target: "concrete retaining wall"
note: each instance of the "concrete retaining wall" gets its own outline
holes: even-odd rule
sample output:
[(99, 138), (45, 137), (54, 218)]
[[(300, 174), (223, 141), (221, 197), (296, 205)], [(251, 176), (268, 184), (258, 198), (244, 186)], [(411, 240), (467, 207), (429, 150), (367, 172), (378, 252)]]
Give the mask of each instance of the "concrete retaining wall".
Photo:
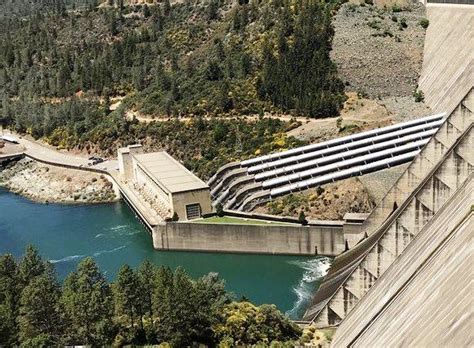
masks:
[(328, 226), (321, 226), (317, 227), (248, 225), (224, 224), (185, 223), (176, 222), (155, 226), (152, 234), (154, 248), (160, 250), (179, 250), (198, 251), (244, 253), (303, 255), (318, 255), (336, 256), (344, 250), (344, 239), (342, 227)]

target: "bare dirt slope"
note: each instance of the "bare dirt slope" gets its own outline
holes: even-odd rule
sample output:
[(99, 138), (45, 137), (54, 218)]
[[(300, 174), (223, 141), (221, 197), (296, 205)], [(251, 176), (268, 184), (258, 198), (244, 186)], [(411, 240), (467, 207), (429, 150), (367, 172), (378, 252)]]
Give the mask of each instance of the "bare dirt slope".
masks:
[(382, 9), (372, 5), (359, 6), (352, 4), (344, 4), (338, 12), (334, 19), (335, 34), (333, 44), (332, 59), (336, 62), (340, 76), (348, 85), (348, 89), (362, 92), (373, 98), (390, 96), (399, 97), (411, 95), (416, 87), (421, 70), (422, 65), (425, 30), (420, 24), (420, 20), (425, 17), (425, 7), (420, 4), (413, 4), (405, 10)]
[(348, 212), (367, 213), (373, 209), (375, 203), (362, 183), (356, 178), (350, 178), (335, 183), (327, 184), (317, 188), (294, 194), (287, 195), (276, 199), (263, 206), (256, 208), (256, 212), (276, 215), (291, 216), (297, 217), (302, 209), (308, 219), (330, 220), (342, 220), (343, 216)]

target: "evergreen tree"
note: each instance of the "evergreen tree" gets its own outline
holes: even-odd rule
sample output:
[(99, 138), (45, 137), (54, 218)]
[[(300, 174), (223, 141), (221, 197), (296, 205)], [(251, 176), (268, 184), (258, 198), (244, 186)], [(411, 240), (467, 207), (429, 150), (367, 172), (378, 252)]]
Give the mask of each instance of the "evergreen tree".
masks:
[(12, 254), (8, 254), (0, 256), (0, 346), (12, 346), (16, 344), (17, 334), (16, 318), (18, 314), (18, 310), (19, 292), (18, 294), (19, 284), (17, 274), (17, 266)]
[(308, 222), (306, 218), (305, 214), (303, 210), (301, 210), (298, 217), (298, 222), (302, 224), (303, 225), (307, 225), (308, 223)]
[(127, 265), (123, 265), (120, 269), (117, 275), (117, 278), (114, 285), (114, 294), (116, 311), (118, 315), (124, 315), (129, 318), (131, 326), (134, 326), (136, 317), (142, 317), (141, 308), (139, 303), (140, 299), (139, 294), (140, 289), (138, 280), (132, 269)]
[(172, 297), (173, 295), (173, 273), (169, 267), (160, 267), (157, 272), (153, 295), (153, 314), (159, 318), (157, 326), (158, 339), (161, 341), (167, 341), (172, 335), (172, 329), (169, 324), (170, 318), (170, 314), (172, 313), (174, 305)]
[[(231, 304), (231, 297), (225, 290), (224, 282), (213, 273), (194, 281), (179, 267), (174, 273), (168, 268), (162, 267), (157, 269), (149, 262), (144, 262), (136, 273), (127, 265), (122, 267), (113, 286), (116, 306), (115, 316), (109, 285), (91, 258), (84, 259), (78, 266), (76, 271), (69, 274), (61, 289), (51, 265), (45, 264), (42, 272), (37, 271), (38, 265), (42, 262), (35, 249), (30, 247), (22, 260), (23, 264), (31, 264), (36, 271), (22, 275), (30, 278), (22, 287), (19, 280), (20, 271), (11, 255), (0, 256), (0, 346), (30, 346), (89, 345), (93, 346), (135, 344), (154, 344), (167, 342), (173, 346), (194, 346), (200, 344), (208, 346), (223, 345), (230, 342), (242, 345), (254, 344), (276, 340), (283, 341), (296, 338), (300, 332), (273, 306), (256, 307), (250, 304)], [(144, 330), (134, 327), (135, 320), (146, 316), (146, 326)], [(120, 324), (119, 330), (115, 330), (114, 324)], [(20, 297), (18, 288), (23, 288)], [(238, 317), (238, 326), (234, 319)]]
[(172, 293), (170, 294), (172, 306), (165, 317), (160, 316), (160, 325), (162, 319), (164, 321), (161, 327), (165, 336), (165, 340), (169, 342), (174, 346), (188, 346), (192, 344), (193, 322), (192, 318), (195, 313), (195, 307), (193, 301), (193, 284), (190, 278), (180, 266), (175, 271), (173, 276)]
[(105, 278), (98, 268), (92, 258), (88, 257), (79, 263), (76, 271), (72, 273), (66, 278), (61, 301), (64, 308), (64, 312), (67, 319), (70, 323), (68, 326), (68, 336), (66, 344), (81, 344), (101, 345), (106, 344), (111, 340), (110, 332), (113, 327), (112, 324), (113, 305), (110, 288)]
[(23, 289), (20, 302), (19, 331), (20, 341), (27, 346), (40, 343), (49, 346), (58, 344), (61, 337), (61, 328), (62, 328), (58, 303), (60, 293), (59, 286), (54, 277), (48, 274), (44, 274), (36, 277)]
[(155, 284), (156, 272), (156, 268), (150, 261), (146, 260), (139, 267), (137, 271), (137, 275), (139, 284), (139, 288), (140, 304), (142, 312), (142, 315), (146, 315), (150, 317), (153, 317), (152, 301)]
[(218, 0), (211, 0), (207, 8), (207, 16), (209, 21), (216, 20), (218, 17), (218, 11), (219, 7)]
[(194, 284), (194, 288), (192, 302), (194, 308), (192, 320), (192, 340), (200, 343), (206, 346), (215, 346), (218, 342), (216, 341), (215, 334), (212, 329), (213, 326), (218, 324), (223, 306), (231, 302), (231, 298), (225, 289), (225, 285), (224, 281), (220, 280), (216, 273), (212, 273), (198, 279)]
[(18, 274), (20, 285), (22, 288), (26, 286), (36, 277), (41, 275), (45, 273), (47, 269), (46, 265), (39, 254), (37, 249), (30, 245), (28, 245), (25, 254), (19, 263), (18, 268)]
[(171, 13), (171, 7), (170, 0), (165, 0), (164, 3), (163, 12), (165, 16), (169, 16)]
[(219, 202), (216, 206), (216, 212), (217, 216), (222, 217), (223, 217), (225, 213), (224, 214), (223, 205)]

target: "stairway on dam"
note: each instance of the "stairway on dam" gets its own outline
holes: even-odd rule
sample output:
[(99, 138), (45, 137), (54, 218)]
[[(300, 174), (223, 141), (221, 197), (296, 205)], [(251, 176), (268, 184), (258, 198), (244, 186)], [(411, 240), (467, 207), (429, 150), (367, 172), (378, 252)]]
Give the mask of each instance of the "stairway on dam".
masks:
[(345, 318), (374, 284), (380, 279), (390, 266), (449, 199), (472, 177), (474, 170), (474, 136), (473, 132), (474, 112), (474, 93), (472, 89), (445, 121), (440, 128), (391, 189), (382, 201), (369, 216), (363, 225), (362, 231), (351, 243), (351, 249), (337, 257), (305, 314), (303, 319), (321, 327), (337, 325)]

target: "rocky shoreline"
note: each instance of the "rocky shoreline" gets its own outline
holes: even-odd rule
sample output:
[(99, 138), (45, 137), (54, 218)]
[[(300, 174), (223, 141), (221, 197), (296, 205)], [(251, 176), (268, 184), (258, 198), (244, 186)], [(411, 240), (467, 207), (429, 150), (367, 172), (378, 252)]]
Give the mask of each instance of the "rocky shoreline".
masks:
[(8, 163), (4, 167), (0, 167), (0, 186), (5, 188), (12, 192), (41, 203), (65, 203), (69, 204), (80, 203), (103, 203), (115, 201), (118, 199), (112, 184), (105, 175), (77, 170), (47, 165), (27, 158)]

